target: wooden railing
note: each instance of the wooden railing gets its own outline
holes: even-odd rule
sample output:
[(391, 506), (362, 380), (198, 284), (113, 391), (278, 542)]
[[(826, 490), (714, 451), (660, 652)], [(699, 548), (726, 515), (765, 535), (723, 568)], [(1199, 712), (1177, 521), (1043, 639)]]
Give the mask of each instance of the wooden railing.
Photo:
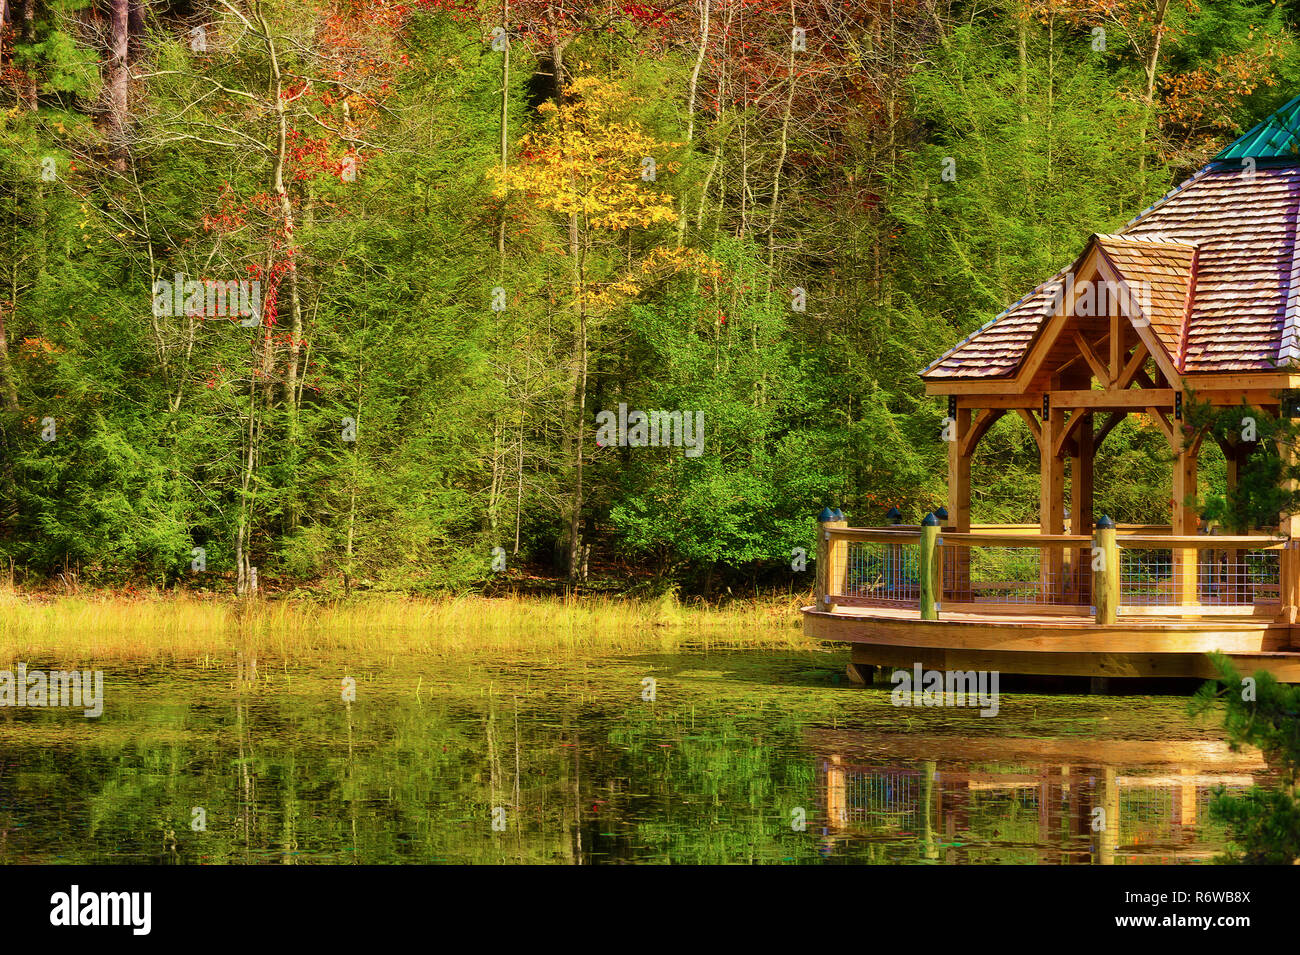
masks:
[(937, 619), (940, 613), (1024, 613), (1092, 616), (1098, 623), (1114, 623), (1119, 615), (1201, 616), (1206, 615), (1275, 616), (1297, 600), (1288, 583), (1296, 574), (1288, 539), (1271, 536), (1172, 535), (1167, 526), (1098, 527), (1093, 535), (1043, 535), (1034, 527), (1003, 526), (966, 532), (942, 532), (937, 525), (850, 528), (842, 521), (820, 524), (817, 570), (817, 608), (830, 611), (838, 607), (888, 607), (918, 611), (921, 619)]
[(1245, 614), (1272, 616), (1279, 612), (1282, 604), (1282, 583), (1289, 574), (1290, 552), (1287, 539), (1260, 535), (1237, 536), (1201, 535), (1193, 536), (1137, 536), (1121, 539), (1119, 558), (1119, 604), (1121, 614)]

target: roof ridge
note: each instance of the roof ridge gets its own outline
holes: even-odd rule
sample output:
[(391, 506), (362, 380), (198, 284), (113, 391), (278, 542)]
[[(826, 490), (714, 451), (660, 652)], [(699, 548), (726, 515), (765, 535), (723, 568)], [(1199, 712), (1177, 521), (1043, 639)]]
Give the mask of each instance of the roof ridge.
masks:
[(1178, 246), (1193, 249), (1199, 248), (1199, 243), (1174, 239), (1163, 233), (1157, 233), (1150, 235), (1136, 235), (1095, 233), (1095, 238), (1100, 240), (1124, 243), (1138, 243), (1158, 245)]
[(1191, 318), (1194, 307), (1199, 271), (1200, 248), (1195, 246), (1192, 255), (1192, 259), (1188, 272), (1187, 290), (1181, 322), (1178, 351), (1174, 358), (1174, 367), (1179, 375), (1185, 374), (1186, 357), (1190, 336)]
[(1278, 350), (1274, 365), (1278, 368), (1300, 362), (1300, 285), (1297, 281), (1297, 270), (1300, 270), (1300, 218), (1293, 225), (1292, 237), (1293, 246), (1286, 301), (1283, 320), (1283, 326), (1280, 333)]

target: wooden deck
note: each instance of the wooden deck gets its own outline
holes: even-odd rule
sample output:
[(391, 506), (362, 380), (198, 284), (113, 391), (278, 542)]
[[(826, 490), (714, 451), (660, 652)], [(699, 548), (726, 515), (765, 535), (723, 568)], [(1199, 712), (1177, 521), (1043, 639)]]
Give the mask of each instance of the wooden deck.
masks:
[(1209, 679), (1216, 676), (1206, 654), (1216, 649), (1229, 655), (1243, 675), (1264, 669), (1282, 681), (1300, 683), (1300, 649), (1295, 626), (1263, 618), (1228, 619), (1221, 617), (1194, 619), (1148, 615), (1119, 619), (1115, 624), (1098, 624), (1092, 618), (1048, 613), (944, 613), (939, 620), (923, 620), (916, 609), (888, 607), (838, 608), (830, 612), (804, 607), (804, 631), (820, 640), (849, 643), (852, 664), (909, 668), (918, 663), (931, 670), (980, 669), (1016, 674), (1103, 677), (1184, 677)]
[(949, 670), (995, 670), (1012, 674), (1105, 677), (1175, 677), (1209, 679), (1216, 675), (1208, 655), (1216, 650), (1229, 656), (1243, 676), (1263, 669), (1284, 682), (1300, 683), (1300, 566), (1293, 537), (1282, 535), (1173, 534), (1171, 526), (1118, 527), (1103, 519), (1093, 535), (1036, 533), (1023, 527), (982, 527), (965, 533), (940, 528), (934, 514), (920, 525), (854, 529), (829, 511), (819, 523), (816, 604), (803, 608), (805, 632), (817, 639), (850, 644), (854, 665)]

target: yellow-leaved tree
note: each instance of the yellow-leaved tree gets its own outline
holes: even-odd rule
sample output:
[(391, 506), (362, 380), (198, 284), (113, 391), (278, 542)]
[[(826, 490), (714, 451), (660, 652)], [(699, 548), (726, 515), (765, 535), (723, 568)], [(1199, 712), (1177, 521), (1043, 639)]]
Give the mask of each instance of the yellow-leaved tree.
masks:
[(573, 338), (563, 437), (567, 492), (564, 506), (567, 535), (567, 566), (570, 579), (581, 578), (585, 561), (582, 537), (583, 475), (590, 336), (603, 318), (667, 273), (698, 265), (707, 268), (708, 260), (688, 250), (657, 248), (643, 241), (635, 252), (631, 230), (647, 230), (676, 222), (675, 198), (657, 186), (659, 174), (675, 172), (679, 165), (669, 157), (680, 144), (656, 140), (627, 114), (637, 99), (616, 85), (591, 76), (572, 80), (559, 103), (547, 102), (537, 108), (543, 119), (539, 128), (520, 139), (513, 165), (493, 171), (498, 199), (516, 193), (540, 211), (556, 214), (566, 220), (571, 287), (567, 307), (573, 317)]

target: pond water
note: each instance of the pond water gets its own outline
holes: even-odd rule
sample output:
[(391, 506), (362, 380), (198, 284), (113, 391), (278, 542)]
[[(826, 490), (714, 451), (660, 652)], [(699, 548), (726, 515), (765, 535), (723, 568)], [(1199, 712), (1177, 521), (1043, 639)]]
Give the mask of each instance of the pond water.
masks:
[[(842, 675), (843, 653), (698, 652), (577, 658), (562, 654), (506, 662), (466, 655), (292, 665), (262, 660), (210, 666), (104, 665), (104, 714), (91, 720), (72, 709), (0, 708), (0, 863), (863, 863), (1151, 863), (1208, 861), (1225, 841), (1207, 810), (1213, 787), (1245, 788), (1267, 771), (1257, 753), (1230, 753), (1214, 719), (1192, 720), (1184, 696), (1120, 697), (1003, 693), (997, 716), (981, 717), (977, 709), (893, 707), (888, 689), (852, 687)], [(355, 679), (355, 702), (344, 702), (344, 676)]]

